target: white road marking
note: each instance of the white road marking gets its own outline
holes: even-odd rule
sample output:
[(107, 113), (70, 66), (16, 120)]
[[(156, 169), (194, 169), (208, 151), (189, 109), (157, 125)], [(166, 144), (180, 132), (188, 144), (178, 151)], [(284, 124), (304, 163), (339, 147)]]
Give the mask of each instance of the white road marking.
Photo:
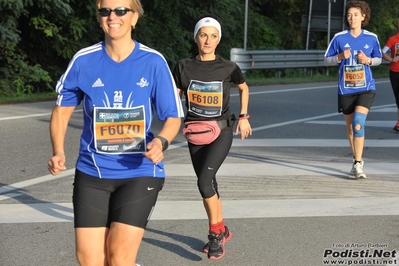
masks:
[[(316, 199), (281, 199), (259, 200), (223, 200), (224, 216), (228, 218), (306, 217), (327, 216), (387, 215), (399, 215), (399, 209), (396, 207), (399, 201), (397, 197), (356, 197), (352, 198)], [(349, 163), (311, 162), (300, 162), (296, 163), (290, 162), (269, 160), (256, 164), (223, 164), (218, 172), (219, 176), (262, 176), (266, 172), (272, 176), (290, 176), (290, 175), (320, 178), (335, 175), (342, 175), (348, 172)], [(0, 204), (0, 223), (66, 222), (73, 221), (72, 203), (37, 203), (35, 204)], [(203, 210), (202, 201), (165, 201), (159, 200), (151, 219), (158, 220), (201, 219), (207, 219)], [(365, 167), (369, 176), (376, 175), (397, 175), (397, 163), (366, 163)], [(189, 177), (195, 175), (190, 164), (167, 164), (165, 170), (168, 177)], [(11, 192), (3, 194), (1, 199), (9, 199), (20, 194)], [(9, 187), (23, 187), (34, 183), (21, 182)], [(71, 169), (68, 174), (63, 172), (64, 176), (74, 174)], [(35, 180), (43, 183), (42, 179)]]
[[(236, 139), (233, 140), (233, 147), (349, 147), (349, 143), (347, 139), (254, 139), (250, 138), (243, 141)], [(365, 147), (399, 147), (399, 140), (391, 140), (369, 139), (365, 138)], [(394, 131), (391, 132), (395, 133)]]
[[(372, 121), (366, 121), (366, 127), (374, 127), (389, 128), (393, 128), (396, 122), (395, 120), (385, 121), (374, 121), (370, 120)], [(345, 126), (345, 121), (309, 121), (305, 123), (315, 124), (334, 125), (341, 125)]]
[[(282, 93), (294, 91), (316, 90), (320, 89), (333, 88), (337, 86), (335, 83), (334, 85), (318, 86), (312, 87), (306, 86), (308, 87), (303, 87), (287, 89), (282, 89), (267, 91), (254, 92), (250, 92), (250, 95), (266, 94), (277, 93)], [(35, 117), (46, 116), (50, 116), (52, 112), (49, 112), (45, 113), (33, 114), (18, 116), (6, 117), (0, 118), (0, 121), (9, 120), (21, 119)], [(383, 80), (381, 81), (377, 81), (376, 84), (384, 83), (388, 83), (390, 81), (388, 80)], [(237, 97), (240, 95), (238, 94), (232, 94), (229, 96), (233, 97)], [(80, 109), (79, 109), (74, 111), (75, 112), (81, 112), (84, 110)]]
[[(309, 199), (284, 199), (262, 200), (223, 200), (223, 209), (224, 217), (228, 219), (241, 218), (261, 218), (284, 217), (311, 217), (334, 216), (352, 216), (399, 215), (399, 208), (394, 207), (399, 203), (399, 198), (395, 197), (380, 198), (380, 197), (364, 197), (360, 198)], [(0, 205), (0, 223), (30, 223), (53, 222), (73, 222), (73, 214), (72, 203), (39, 203), (37, 204), (14, 204)], [(150, 220), (182, 220), (207, 219), (206, 215), (203, 209), (203, 205), (202, 201), (158, 201)]]
[[(391, 207), (397, 205), (399, 198), (373, 198), (308, 199), (256, 200), (224, 201), (224, 217), (230, 218), (291, 217), (330, 216), (371, 215), (399, 215), (399, 209)], [(72, 203), (39, 203), (37, 204), (0, 204), (0, 223), (43, 222), (58, 222), (73, 221)], [(286, 163), (274, 164), (272, 168), (268, 163), (256, 164), (223, 164), (219, 172), (220, 176), (225, 171), (239, 175), (242, 170), (247, 174), (256, 175), (266, 170), (271, 174), (289, 175), (291, 171), (295, 171), (295, 175), (329, 175), (338, 171), (347, 171), (347, 164), (336, 164), (332, 167), (329, 163), (327, 168), (321, 164)], [(203, 209), (202, 201), (159, 201), (151, 219), (155, 220), (176, 219), (207, 219)], [(347, 140), (303, 139), (249, 139), (242, 141), (235, 139), (232, 146), (262, 146), (343, 147), (348, 147)], [(70, 169), (57, 176), (48, 175), (6, 186), (0, 187), (0, 201), (16, 197), (21, 194), (12, 192), (15, 190), (60, 178), (73, 175), (76, 169)], [(257, 131), (302, 122), (344, 125), (344, 122), (328, 121), (313, 121), (315, 120), (343, 114), (333, 113), (253, 128), (253, 131)], [(397, 164), (379, 163), (374, 165), (370, 162), (367, 166), (369, 176), (375, 173), (382, 174), (397, 174)], [(399, 142), (395, 140), (372, 140), (366, 139), (366, 145), (372, 147), (397, 147)], [(193, 172), (191, 165), (174, 165), (175, 169), (166, 166), (169, 175), (176, 176)], [(320, 89), (335, 87), (336, 85), (311, 87), (256, 92), (250, 94), (284, 93), (283, 92)], [(50, 113), (44, 113), (0, 118), (0, 121), (52, 115)], [(392, 104), (372, 108), (372, 112), (394, 112), (396, 107)], [(388, 121), (367, 121), (367, 125), (371, 125), (388, 127)], [(170, 145), (174, 148), (185, 146), (185, 143)], [(240, 94), (232, 94), (234, 98)], [(389, 80), (376, 83), (385, 83)], [(183, 167), (188, 167), (187, 172)], [(80, 113), (83, 110), (75, 110)], [(175, 213), (176, 208), (180, 211)]]
[[(32, 114), (28, 115), (16, 116), (6, 117), (0, 118), (0, 121), (9, 120), (23, 119), (28, 118), (34, 117), (49, 116), (52, 114), (50, 113), (41, 113), (37, 114)], [(81, 110), (76, 110), (73, 112), (82, 112), (83, 110), (79, 109)]]
[[(259, 176), (264, 176), (266, 172), (269, 176), (297, 176), (316, 177), (325, 176), (344, 175), (349, 172), (352, 161), (350, 160), (344, 163), (328, 162), (324, 162), (322, 163), (313, 161), (305, 162), (296, 162), (268, 159), (263, 161), (255, 164), (253, 163), (222, 164), (222, 165), (218, 172), (218, 176), (250, 176), (254, 177)], [(378, 163), (368, 162), (366, 158), (364, 168), (368, 175), (398, 175), (398, 163)], [(183, 177), (195, 176), (193, 169), (191, 164), (165, 164), (165, 170), (166, 176)]]
[[(337, 112), (333, 113), (317, 116), (300, 119), (293, 120), (274, 124), (267, 125), (259, 127), (256, 127), (252, 129), (253, 132), (262, 130), (272, 128), (298, 123), (302, 123), (304, 122), (309, 123), (309, 121), (311, 121), (329, 117), (338, 116), (342, 116), (342, 114)], [(378, 109), (382, 109), (386, 110), (387, 108), (391, 108), (397, 105), (391, 104), (387, 105), (376, 106), (371, 108), (370, 112), (374, 112), (380, 110)], [(369, 121), (366, 120), (366, 126)], [(393, 123), (391, 120), (391, 124)]]
[[(247, 139), (243, 141), (234, 138), (233, 143), (233, 147), (349, 147), (348, 140), (344, 139)], [(0, 195), (12, 192), (12, 191), (45, 182), (69, 176), (73, 176), (75, 172), (75, 168), (64, 171), (57, 176), (47, 175), (8, 185), (0, 187)], [(391, 140), (365, 139), (365, 146), (370, 147), (386, 147), (390, 148), (395, 147), (399, 147), (399, 140)], [(171, 149), (179, 148), (187, 145), (186, 142), (171, 145)], [(251, 166), (241, 168), (243, 164), (237, 164), (241, 167), (231, 172), (238, 173), (241, 169), (255, 169)], [(185, 175), (192, 172), (191, 164), (189, 165), (190, 169), (185, 170), (177, 169)], [(219, 172), (224, 168), (227, 164), (223, 164)], [(231, 170), (235, 165), (227, 165)], [(168, 171), (169, 164), (166, 164), (166, 171)], [(0, 197), (0, 201), (8, 198)], [(184, 167), (184, 165), (179, 165), (179, 167)], [(178, 173), (174, 173), (173, 175), (178, 175)], [(397, 172), (391, 173), (396, 174)]]
[(52, 114), (50, 113), (41, 113), (39, 114), (33, 114), (29, 115), (17, 116), (6, 117), (0, 118), (0, 121), (9, 120), (21, 119), (33, 117), (49, 116)]
[(67, 170), (55, 176), (51, 175), (47, 175), (35, 178), (5, 186), (0, 187), (0, 194), (3, 194), (8, 193), (15, 190), (34, 185), (45, 182), (52, 181), (56, 179), (62, 178), (64, 177), (73, 175), (75, 172), (75, 168), (72, 169), (68, 170)]

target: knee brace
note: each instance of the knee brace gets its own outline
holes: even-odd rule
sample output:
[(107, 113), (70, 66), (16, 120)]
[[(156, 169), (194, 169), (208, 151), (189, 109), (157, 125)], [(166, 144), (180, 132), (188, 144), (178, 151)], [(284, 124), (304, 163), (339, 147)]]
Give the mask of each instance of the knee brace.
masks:
[[(365, 135), (365, 129), (364, 129), (366, 117), (367, 117), (365, 114), (357, 112), (355, 112), (354, 115), (352, 123), (352, 128), (354, 133), (354, 137), (364, 137)], [(360, 128), (356, 128), (360, 126)]]

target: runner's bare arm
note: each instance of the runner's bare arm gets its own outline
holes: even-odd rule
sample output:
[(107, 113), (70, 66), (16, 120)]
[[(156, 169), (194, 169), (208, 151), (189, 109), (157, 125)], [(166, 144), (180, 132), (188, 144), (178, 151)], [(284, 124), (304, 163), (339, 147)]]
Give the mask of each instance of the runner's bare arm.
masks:
[[(180, 128), (181, 124), (181, 118), (169, 117), (164, 121), (163, 126), (161, 130), (158, 134), (158, 136), (165, 138), (168, 142), (170, 144), (177, 134)], [(158, 138), (154, 138), (151, 142), (147, 144), (147, 151), (142, 154), (154, 163), (158, 163), (163, 160), (164, 156), (162, 149), (163, 147), (162, 141)]]
[(55, 106), (53, 109), (50, 121), (50, 133), (51, 141), (53, 149), (53, 155), (48, 164), (48, 168), (51, 174), (55, 175), (61, 172), (66, 169), (65, 166), (65, 156), (64, 147), (65, 137), (69, 121), (70, 118), (76, 106), (68, 107)]
[[(237, 86), (239, 90), (240, 98), (240, 114), (247, 114), (248, 112), (249, 96), (249, 89), (248, 85), (244, 82), (245, 83), (239, 84)], [(241, 140), (245, 139), (247, 137), (252, 134), (252, 129), (248, 119), (239, 119), (237, 125), (235, 133), (237, 135), (240, 130), (241, 136)]]

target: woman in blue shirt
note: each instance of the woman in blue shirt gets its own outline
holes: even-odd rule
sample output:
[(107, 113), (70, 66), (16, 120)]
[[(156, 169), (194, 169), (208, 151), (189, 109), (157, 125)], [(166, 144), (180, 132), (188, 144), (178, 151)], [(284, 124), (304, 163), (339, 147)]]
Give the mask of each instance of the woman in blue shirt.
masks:
[[(84, 120), (73, 190), (74, 220), (77, 258), (80, 265), (135, 265), (138, 251), (147, 223), (164, 182), (165, 174), (163, 162), (164, 152), (180, 129), (181, 119), (184, 115), (179, 96), (167, 63), (161, 54), (132, 39), (131, 32), (143, 12), (140, 0), (97, 0), (97, 18), (104, 32), (104, 41), (78, 51), (59, 80), (56, 87), (58, 98), (52, 113), (50, 124), (50, 132), (53, 148), (53, 155), (48, 164), (50, 173), (55, 175), (65, 170), (65, 161), (64, 142), (69, 119), (76, 106), (82, 103)], [(163, 122), (163, 126), (156, 136), (151, 129), (151, 122), (155, 116), (154, 109), (159, 119)]]
[(369, 22), (371, 12), (368, 4), (363, 1), (349, 1), (346, 6), (347, 30), (337, 33), (331, 41), (325, 54), (325, 64), (328, 66), (338, 65), (339, 69), (338, 96), (338, 111), (343, 113), (345, 118), (347, 135), (353, 155), (353, 164), (350, 173), (358, 179), (365, 179), (366, 175), (363, 170), (364, 162), (362, 158), (365, 136), (365, 121), (375, 97), (375, 84), (371, 69), (371, 66), (376, 66), (380, 64), (382, 55), (379, 42), (377, 36), (373, 33), (363, 29)]

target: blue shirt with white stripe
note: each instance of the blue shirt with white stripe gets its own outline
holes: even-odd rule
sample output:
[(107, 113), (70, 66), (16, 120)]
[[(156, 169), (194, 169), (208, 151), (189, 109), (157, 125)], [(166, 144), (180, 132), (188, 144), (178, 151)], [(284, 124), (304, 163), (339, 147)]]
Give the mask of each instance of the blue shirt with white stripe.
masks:
[(84, 124), (80, 142), (79, 157), (77, 161), (76, 168), (89, 175), (101, 178), (118, 179), (145, 176), (150, 176), (162, 178), (165, 176), (163, 163), (155, 164), (143, 156), (141, 152), (135, 153), (118, 153), (102, 152), (96, 147), (94, 117), (95, 107), (110, 113), (120, 114), (138, 107), (144, 111), (142, 115), (145, 122), (143, 133), (145, 143), (150, 142), (154, 137), (151, 127), (151, 123), (156, 113), (159, 120), (164, 121), (170, 117), (184, 117), (182, 106), (175, 84), (166, 61), (160, 53), (134, 40), (136, 49), (124, 60), (120, 62), (113, 61), (107, 53), (103, 42), (98, 43), (77, 52), (70, 62), (65, 73), (61, 77), (56, 86), (58, 97), (56, 104), (60, 106), (77, 106), (82, 103)]
[(339, 64), (339, 81), (338, 94), (342, 95), (358, 93), (374, 90), (376, 89), (374, 79), (369, 65), (364, 65), (364, 77), (365, 82), (361, 82), (352, 87), (350, 86), (350, 82), (345, 82), (345, 69), (348, 74), (348, 69), (352, 66), (360, 65), (357, 59), (357, 56), (360, 51), (364, 53), (367, 57), (372, 58), (377, 57), (381, 58), (382, 56), (381, 50), (377, 35), (373, 33), (363, 29), (359, 36), (355, 37), (347, 30), (335, 34), (328, 47), (325, 54), (325, 57), (329, 57), (336, 56), (349, 48), (351, 52), (350, 57), (341, 61)]

